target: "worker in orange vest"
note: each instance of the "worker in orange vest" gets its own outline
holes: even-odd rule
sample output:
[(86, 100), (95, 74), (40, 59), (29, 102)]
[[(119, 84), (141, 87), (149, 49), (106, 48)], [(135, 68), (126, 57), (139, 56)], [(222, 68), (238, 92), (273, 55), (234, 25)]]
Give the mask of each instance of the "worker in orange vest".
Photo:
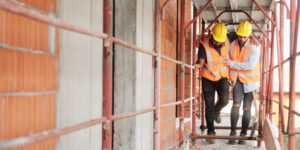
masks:
[[(250, 122), (251, 116), (251, 106), (254, 96), (254, 92), (259, 89), (260, 74), (260, 70), (259, 59), (260, 51), (259, 46), (255, 45), (250, 41), (249, 37), (252, 31), (252, 27), (248, 20), (240, 23), (237, 29), (236, 33), (238, 36), (238, 38), (232, 42), (229, 53), (230, 59), (225, 59), (224, 63), (230, 67), (229, 75), (229, 79), (233, 84), (233, 105), (231, 111), (231, 129), (230, 136), (237, 136), (236, 130), (239, 117), (239, 111), (242, 100), (243, 102), (242, 129), (239, 136), (244, 136), (247, 134), (247, 130)], [(236, 144), (236, 140), (229, 140), (228, 144)], [(244, 144), (247, 143), (243, 140), (239, 140), (238, 144)]]
[[(200, 43), (198, 54), (198, 61), (194, 68), (200, 68), (200, 74), (202, 77), (202, 87), (204, 96), (205, 104), (205, 115), (207, 127), (207, 135), (215, 135), (214, 120), (217, 122), (221, 122), (220, 113), (221, 109), (227, 105), (229, 100), (229, 83), (228, 79), (229, 75), (229, 69), (223, 62), (224, 59), (229, 57), (228, 54), (230, 43), (227, 38), (227, 27), (223, 24), (216, 24), (212, 30), (212, 36), (208, 37), (204, 41)], [(218, 101), (215, 106), (215, 92), (217, 91), (219, 97)], [(211, 139), (205, 139), (209, 144), (213, 144), (215, 140)]]

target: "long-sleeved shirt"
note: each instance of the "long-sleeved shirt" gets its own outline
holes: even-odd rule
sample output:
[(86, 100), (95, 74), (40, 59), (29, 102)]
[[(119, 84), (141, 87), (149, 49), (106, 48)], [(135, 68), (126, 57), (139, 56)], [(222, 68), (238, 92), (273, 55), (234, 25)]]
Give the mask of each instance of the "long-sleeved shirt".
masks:
[[(255, 45), (253, 45), (251, 50), (251, 54), (249, 60), (245, 62), (243, 62), (231, 61), (230, 66), (230, 68), (238, 70), (252, 70), (259, 62), (260, 51), (260, 47)], [(243, 85), (244, 89), (244, 93), (247, 93), (258, 90), (260, 82), (259, 81), (257, 82), (252, 82), (244, 83)], [(234, 42), (230, 43), (232, 44), (236, 43)], [(241, 49), (243, 47), (240, 47), (240, 51)], [(235, 85), (235, 82), (232, 84)]]

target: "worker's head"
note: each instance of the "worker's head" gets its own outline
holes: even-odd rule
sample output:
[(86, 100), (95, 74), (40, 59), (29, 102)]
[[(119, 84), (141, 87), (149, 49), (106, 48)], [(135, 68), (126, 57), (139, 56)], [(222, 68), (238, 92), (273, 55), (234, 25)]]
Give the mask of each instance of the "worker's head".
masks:
[(217, 46), (218, 46), (222, 45), (225, 41), (227, 36), (227, 29), (225, 25), (221, 23), (218, 23), (220, 24), (216, 24), (213, 28), (212, 30), (213, 44)]
[(244, 22), (241, 22), (238, 26), (236, 33), (238, 36), (238, 41), (241, 43), (239, 44), (244, 44), (248, 39), (252, 32), (252, 28), (251, 23), (247, 21), (242, 21)]

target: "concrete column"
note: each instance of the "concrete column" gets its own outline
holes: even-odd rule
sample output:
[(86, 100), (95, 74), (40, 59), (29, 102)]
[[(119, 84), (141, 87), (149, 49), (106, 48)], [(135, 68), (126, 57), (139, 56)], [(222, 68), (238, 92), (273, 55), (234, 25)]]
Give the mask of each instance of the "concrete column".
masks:
[[(114, 114), (122, 114), (136, 111), (151, 107), (153, 106), (154, 80), (154, 72), (152, 64), (152, 57), (141, 53), (126, 49), (126, 48), (116, 45), (114, 51)], [(154, 0), (115, 0), (115, 19), (114, 32), (116, 37), (153, 52), (154, 44)], [(117, 150), (120, 149), (124, 150), (143, 149), (153, 149), (153, 112), (125, 119), (119, 120), (114, 122), (114, 135), (113, 148)]]
[[(102, 40), (76, 33), (64, 30), (60, 30), (59, 33), (60, 52), (59, 67), (59, 90), (57, 98), (57, 127), (60, 128), (102, 117)], [(65, 22), (73, 25), (100, 33), (102, 33), (103, 29), (102, 16), (103, 4), (103, 0), (85, 0), (84, 2), (81, 0), (59, 0), (58, 3), (58, 10), (57, 14), (59, 19)], [(57, 143), (57, 149), (66, 150), (90, 150), (101, 149), (102, 125), (98, 125), (85, 129), (60, 137)]]

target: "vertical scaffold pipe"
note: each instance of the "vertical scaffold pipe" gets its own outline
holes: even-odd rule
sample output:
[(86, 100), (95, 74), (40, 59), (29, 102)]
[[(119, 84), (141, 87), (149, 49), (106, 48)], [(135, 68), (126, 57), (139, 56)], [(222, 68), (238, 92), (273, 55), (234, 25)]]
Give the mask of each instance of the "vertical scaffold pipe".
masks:
[[(111, 120), (112, 116), (112, 58), (111, 60), (112, 54), (112, 44), (111, 40), (105, 39), (103, 45), (103, 106), (102, 110), (103, 116), (107, 118), (107, 122), (105, 122), (102, 126), (102, 149), (107, 150), (111, 150), (112, 148), (112, 124)], [(103, 13), (103, 24), (104, 22), (103, 28), (103, 32), (108, 35), (109, 38), (111, 35), (111, 15), (110, 4), (110, 0), (104, 0), (103, 3), (103, 8), (104, 6)]]
[[(289, 108), (288, 127), (288, 133), (291, 133), (295, 131), (295, 120), (294, 115), (292, 110), (294, 110), (295, 106), (295, 95), (296, 97), (295, 88), (295, 73), (296, 55), (297, 43), (298, 33), (299, 13), (300, 12), (299, 1), (298, 2), (297, 15), (296, 12), (296, 4), (295, 0), (291, 0), (290, 3), (290, 53), (291, 57), (290, 62), (290, 85), (289, 92), (290, 90), (289, 99)], [(289, 134), (289, 150), (294, 150), (295, 148), (295, 135), (293, 134)]]
[[(267, 90), (268, 94), (268, 105), (269, 111), (268, 109), (269, 117), (269, 118), (272, 123), (273, 114), (272, 116), (273, 112), (273, 107), (272, 103), (273, 104), (272, 100), (273, 96), (273, 69), (272, 69), (274, 66), (274, 48), (275, 32), (275, 25), (273, 24), (271, 24), (272, 28), (271, 35), (271, 50), (270, 61), (269, 74), (268, 91)], [(272, 15), (272, 19), (276, 18), (273, 16), (275, 16), (275, 12), (273, 12)]]
[[(283, 36), (284, 30), (284, 5), (280, 5), (280, 29), (278, 26), (278, 21), (276, 21), (277, 27), (276, 26), (277, 44), (277, 50), (278, 62), (279, 68), (278, 66), (279, 84), (279, 112), (278, 119), (279, 137), (279, 142), (282, 150), (284, 148), (283, 145), (283, 141), (284, 125), (283, 100), (284, 100), (283, 89), (283, 67), (282, 63), (283, 59), (283, 54), (284, 34)], [(277, 17), (274, 18), (277, 20)], [(277, 11), (277, 9), (274, 10)], [(282, 1), (284, 0), (280, 0)]]
[[(203, 79), (199, 78), (199, 96), (200, 100), (199, 98), (199, 103), (201, 103), (201, 131), (203, 134), (205, 127), (204, 129), (205, 124), (204, 126), (205, 122), (205, 103), (204, 99), (202, 95), (202, 80)], [(205, 23), (203, 19), (202, 22), (202, 31), (201, 29), (202, 33), (205, 29)], [(200, 76), (200, 71), (199, 74)]]
[(155, 35), (154, 44), (155, 52), (159, 55), (155, 57), (154, 80), (154, 107), (157, 107), (157, 110), (154, 111), (154, 126), (153, 139), (154, 137), (153, 148), (155, 150), (159, 150), (160, 148), (160, 107), (159, 109), (160, 103), (160, 79), (161, 65), (160, 56), (161, 56), (160, 52), (161, 32), (161, 15), (161, 11), (160, 0), (155, 0)]
[[(196, 35), (197, 27), (197, 22), (195, 22), (197, 21), (193, 22), (193, 54), (192, 56), (193, 64), (196, 64), (196, 45), (197, 47), (196, 43), (196, 39), (197, 33)], [(196, 133), (196, 100), (193, 100), (192, 105), (192, 134), (195, 135)], [(193, 97), (196, 97), (196, 69), (193, 69), (192, 83), (193, 87), (192, 92), (193, 90)], [(193, 7), (193, 15), (195, 18), (196, 14), (196, 9), (197, 8)]]
[[(259, 99), (260, 97), (259, 110), (259, 118), (258, 135), (260, 137), (262, 137), (262, 123), (264, 111), (264, 98), (265, 84), (264, 80), (265, 76), (265, 57), (266, 53), (265, 53), (267, 45), (267, 38), (265, 38), (264, 41), (264, 47), (262, 47), (261, 64), (262, 64), (261, 71), (261, 79), (260, 94)], [(261, 140), (258, 140), (257, 147), (261, 147)]]
[[(180, 90), (178, 95), (180, 96), (180, 99), (182, 103), (180, 106), (180, 116), (179, 133), (179, 144), (181, 145), (184, 141), (184, 82), (185, 78), (184, 65), (181, 65), (180, 70), (180, 85), (179, 83), (180, 88), (179, 88)], [(180, 61), (185, 62), (185, 37), (184, 33), (185, 27), (185, 0), (181, 0), (180, 11), (180, 46)]]

